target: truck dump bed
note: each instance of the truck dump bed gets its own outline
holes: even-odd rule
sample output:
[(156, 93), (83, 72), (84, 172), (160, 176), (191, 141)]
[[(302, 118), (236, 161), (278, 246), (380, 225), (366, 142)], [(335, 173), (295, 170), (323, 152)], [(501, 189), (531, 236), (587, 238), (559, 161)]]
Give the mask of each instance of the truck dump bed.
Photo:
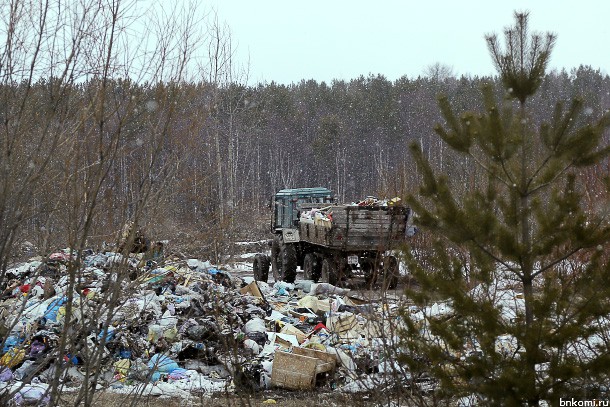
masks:
[(408, 207), (402, 205), (380, 206), (373, 207), (353, 205), (335, 205), (322, 208), (311, 208), (303, 207), (299, 223), (300, 240), (334, 249), (359, 251), (366, 250), (388, 250), (394, 248), (405, 240), (405, 232), (410, 211)]

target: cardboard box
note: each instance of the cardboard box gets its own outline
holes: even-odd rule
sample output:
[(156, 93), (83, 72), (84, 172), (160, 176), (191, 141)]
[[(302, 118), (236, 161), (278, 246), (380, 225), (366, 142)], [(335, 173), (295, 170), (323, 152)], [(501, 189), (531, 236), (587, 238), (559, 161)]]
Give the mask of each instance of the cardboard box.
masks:
[(294, 335), (296, 336), (299, 343), (303, 342), (307, 339), (307, 335), (297, 328), (290, 324), (286, 323), (282, 328), (279, 333), (285, 334)]
[(251, 283), (244, 287), (240, 288), (240, 293), (243, 295), (251, 295), (260, 298), (264, 298), (262, 294), (259, 289), (256, 281), (252, 281)]
[(272, 370), (271, 383), (272, 386), (296, 390), (310, 390), (315, 388), (317, 375), (321, 373), (333, 372), (336, 366), (337, 361), (335, 355), (329, 353), (311, 349), (296, 347), (292, 347), (292, 353), (279, 350), (275, 352)]
[(272, 386), (295, 390), (312, 390), (315, 386), (315, 378), (318, 359), (279, 350), (275, 352), (272, 369), (271, 382)]
[(304, 348), (298, 347), (293, 347), (293, 353), (303, 356), (312, 357), (318, 360), (316, 368), (316, 374), (327, 372), (332, 372), (335, 368), (337, 363), (337, 359), (335, 355), (326, 352), (313, 349)]
[(293, 346), (298, 346), (298, 338), (294, 335), (285, 334), (277, 333), (279, 334), (275, 334), (275, 339), (274, 337), (275, 344), (276, 344), (286, 349), (288, 349)]
[(343, 336), (357, 328), (359, 325), (355, 315), (345, 313), (347, 314), (332, 315), (327, 318), (327, 323), (326, 325), (329, 330), (336, 333), (340, 336)]
[(321, 226), (325, 228), (331, 228), (332, 226), (332, 221), (325, 219), (315, 218), (314, 221), (314, 225), (319, 226)]

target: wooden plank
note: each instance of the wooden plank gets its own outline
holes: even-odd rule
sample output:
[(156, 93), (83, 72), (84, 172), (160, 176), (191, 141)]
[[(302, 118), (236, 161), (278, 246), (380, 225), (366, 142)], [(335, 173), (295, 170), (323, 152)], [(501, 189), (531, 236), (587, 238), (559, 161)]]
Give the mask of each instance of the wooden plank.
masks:
[[(402, 229), (377, 228), (360, 228), (356, 227), (354, 228), (350, 227), (349, 229), (343, 228), (339, 228), (333, 229), (333, 234), (339, 234), (353, 236), (364, 236), (371, 235), (384, 236), (396, 234), (401, 234), (401, 230)], [(404, 232), (403, 228), (402, 232)]]
[[(348, 218), (350, 222), (361, 220), (386, 220), (390, 221), (394, 218), (391, 216), (386, 214), (380, 215), (382, 214), (370, 215), (360, 215), (350, 214), (349, 216), (343, 215), (332, 214), (333, 221), (337, 222), (346, 222)], [(395, 219), (401, 219), (396, 217)]]
[(361, 246), (370, 246), (371, 249), (376, 249), (379, 247), (384, 247), (393, 242), (402, 241), (404, 240), (404, 235), (398, 234), (384, 235), (384, 236), (372, 234), (350, 235), (346, 236), (341, 234), (341, 239), (338, 239), (336, 234), (319, 237), (311, 237), (301, 236), (302, 240), (315, 244), (326, 246), (338, 247), (354, 245)]
[(404, 215), (408, 213), (408, 209), (405, 207), (398, 207), (400, 206), (392, 207), (379, 207), (375, 208), (371, 207), (342, 206), (341, 206), (333, 206), (328, 209), (335, 213), (366, 213), (373, 214), (377, 213), (386, 214), (400, 214)]
[[(393, 222), (392, 219), (358, 219), (354, 220), (350, 220), (349, 225), (387, 225), (398, 224), (402, 222)], [(340, 223), (336, 220), (332, 223), (336, 225)], [(341, 225), (347, 225), (347, 222), (341, 222)]]
[(399, 230), (399, 226), (395, 225), (349, 225), (349, 229), (345, 228), (339, 228), (345, 230), (354, 231), (374, 233), (386, 233), (395, 230)]
[(387, 214), (367, 215), (353, 215), (347, 216), (332, 214), (333, 223), (341, 222), (340, 223), (350, 222), (367, 221), (395, 222), (400, 222), (404, 223), (404, 217), (392, 216)]

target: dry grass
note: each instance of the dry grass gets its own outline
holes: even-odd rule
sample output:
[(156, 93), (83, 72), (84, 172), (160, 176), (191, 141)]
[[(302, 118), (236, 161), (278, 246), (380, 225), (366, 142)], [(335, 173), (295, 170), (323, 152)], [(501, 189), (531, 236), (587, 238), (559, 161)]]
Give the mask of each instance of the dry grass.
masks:
[[(366, 396), (337, 393), (323, 393), (270, 391), (260, 395), (245, 396), (220, 394), (215, 396), (193, 397), (188, 400), (173, 398), (147, 397), (138, 397), (102, 392), (96, 395), (92, 407), (127, 407), (131, 406), (144, 407), (184, 407), (188, 406), (223, 407), (266, 407), (271, 406), (294, 407), (311, 407), (326, 406), (330, 407), (349, 406), (363, 406), (383, 405)], [(70, 395), (63, 397), (60, 406), (74, 406), (74, 399)]]

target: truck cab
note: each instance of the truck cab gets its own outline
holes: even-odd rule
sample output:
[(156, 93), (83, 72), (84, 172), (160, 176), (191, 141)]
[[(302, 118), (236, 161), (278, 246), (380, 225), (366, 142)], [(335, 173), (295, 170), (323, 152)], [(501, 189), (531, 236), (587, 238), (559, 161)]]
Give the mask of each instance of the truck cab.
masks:
[(274, 277), (277, 281), (281, 280), (289, 282), (295, 282), (297, 266), (302, 264), (303, 254), (300, 244), (299, 227), (299, 220), (301, 205), (307, 204), (314, 205), (330, 205), (335, 201), (331, 190), (321, 187), (303, 188), (282, 189), (275, 194), (272, 201), (273, 211), (271, 223), (271, 230), (274, 235), (271, 246), (271, 257), (261, 254), (256, 254), (253, 265), (254, 275), (257, 280), (267, 281), (269, 268), (272, 267)]
[(306, 188), (284, 189), (277, 192), (274, 197), (273, 207), (274, 209), (272, 223), (272, 232), (278, 233), (285, 229), (298, 229), (298, 224), (300, 205), (307, 203), (325, 203), (332, 204), (334, 201), (332, 191), (326, 188), (320, 187)]

